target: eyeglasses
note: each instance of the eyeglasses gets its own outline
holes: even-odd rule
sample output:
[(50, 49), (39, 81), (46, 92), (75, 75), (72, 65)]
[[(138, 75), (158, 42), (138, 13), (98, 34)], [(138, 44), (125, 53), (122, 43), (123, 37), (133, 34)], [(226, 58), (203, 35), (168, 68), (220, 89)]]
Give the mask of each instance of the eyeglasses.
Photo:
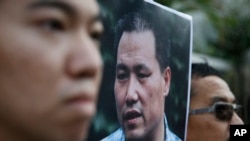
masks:
[(232, 119), (233, 113), (234, 111), (238, 111), (241, 107), (241, 105), (233, 104), (222, 102), (216, 102), (218, 103), (214, 103), (212, 106), (205, 108), (197, 109), (189, 111), (189, 115), (193, 115), (198, 114), (214, 112), (217, 119), (221, 120), (222, 121), (230, 121)]

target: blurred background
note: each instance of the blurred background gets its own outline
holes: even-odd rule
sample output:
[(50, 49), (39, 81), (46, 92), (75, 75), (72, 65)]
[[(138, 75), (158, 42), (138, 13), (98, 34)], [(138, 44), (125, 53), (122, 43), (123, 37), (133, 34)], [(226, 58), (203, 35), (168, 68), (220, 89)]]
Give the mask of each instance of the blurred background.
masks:
[[(155, 0), (156, 2), (185, 13), (193, 17), (193, 50), (191, 60), (193, 62), (207, 62), (222, 73), (236, 97), (238, 104), (244, 105), (240, 115), (246, 124), (250, 124), (250, 7), (250, 0), (168, 0)], [(139, 8), (140, 1), (136, 0), (124, 0), (120, 1), (116, 0), (98, 0), (101, 8), (101, 12), (104, 22), (104, 26), (109, 28), (105, 30), (104, 35), (110, 35), (108, 36), (103, 36), (103, 41), (101, 49), (105, 66), (104, 71), (105, 76), (99, 97), (98, 107), (98, 111), (91, 125), (88, 141), (94, 141), (99, 140), (107, 135), (119, 127), (117, 119), (116, 110), (114, 103), (113, 88), (114, 84), (110, 81), (104, 81), (108, 79), (114, 81), (114, 69), (112, 65), (114, 63), (114, 59), (112, 56), (112, 47), (113, 43), (107, 41), (113, 40), (113, 28), (119, 17), (113, 15), (115, 14), (121, 16), (126, 11)], [(178, 116), (176, 117), (170, 117), (174, 120), (178, 120)], [(176, 105), (176, 101), (172, 100)]]
[(250, 7), (250, 1), (248, 0), (176, 0), (154, 0), (162, 4), (177, 10), (188, 14), (193, 17), (193, 29), (194, 33), (193, 38), (193, 49), (192, 62), (202, 62), (206, 61), (215, 68), (219, 70), (224, 76), (226, 80), (229, 84), (231, 89), (235, 95), (237, 99), (239, 104), (243, 105), (243, 108), (241, 112), (241, 116), (245, 123), (250, 124)]

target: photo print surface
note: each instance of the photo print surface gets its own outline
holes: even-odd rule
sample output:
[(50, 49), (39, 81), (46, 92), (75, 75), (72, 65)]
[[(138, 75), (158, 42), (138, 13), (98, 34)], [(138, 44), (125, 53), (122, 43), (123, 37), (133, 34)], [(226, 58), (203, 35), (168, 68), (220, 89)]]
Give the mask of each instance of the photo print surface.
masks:
[(185, 140), (189, 105), (190, 77), (190, 69), (192, 46), (192, 18), (188, 15), (175, 10), (150, 0), (136, 0), (132, 1), (116, 0), (109, 0), (105, 1), (99, 0), (104, 27), (104, 33), (102, 37), (101, 49), (104, 65), (102, 84), (99, 95), (97, 113), (92, 122), (88, 141), (101, 140), (120, 129), (124, 132), (124, 137), (133, 138), (135, 134), (142, 138), (146, 134), (150, 134), (150, 132), (143, 132), (139, 129), (152, 130), (157, 126), (165, 128), (163, 137), (167, 138), (166, 130), (168, 130), (181, 140)]

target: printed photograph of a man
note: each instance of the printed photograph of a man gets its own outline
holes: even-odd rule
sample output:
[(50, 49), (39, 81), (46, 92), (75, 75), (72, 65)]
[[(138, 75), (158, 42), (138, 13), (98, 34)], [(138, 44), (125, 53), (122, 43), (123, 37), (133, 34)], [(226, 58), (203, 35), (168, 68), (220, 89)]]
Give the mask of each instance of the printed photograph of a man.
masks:
[(119, 129), (104, 140), (125, 140), (136, 140), (179, 140), (178, 137), (169, 130), (166, 118), (165, 119), (164, 108), (165, 98), (169, 92), (171, 77), (171, 70), (169, 66), (169, 47), (164, 44), (158, 37), (160, 32), (156, 25), (151, 22), (152, 18), (150, 14), (144, 11), (141, 11), (136, 13), (131, 13), (125, 16), (119, 23), (116, 29), (115, 42), (115, 46), (117, 48), (116, 76), (114, 89), (119, 123), (121, 124), (122, 129)]
[[(115, 25), (114, 30), (113, 46), (114, 64), (113, 82), (106, 80), (104, 85), (113, 84), (113, 91), (114, 101), (107, 100), (113, 103), (117, 118), (118, 126), (101, 138), (101, 141), (180, 141), (185, 139), (185, 129), (188, 92), (189, 63), (191, 30), (190, 28), (191, 24), (190, 19), (186, 19), (170, 11), (168, 11), (157, 5), (143, 1), (140, 8), (129, 10), (120, 16)], [(181, 61), (183, 75), (178, 74), (178, 67), (176, 70), (176, 60)], [(176, 50), (184, 53), (183, 59), (176, 55)], [(166, 102), (167, 98), (177, 99), (177, 103)], [(107, 99), (102, 97), (101, 101), (103, 106), (110, 104), (109, 102), (103, 103)], [(181, 87), (173, 83), (180, 80), (183, 83)], [(112, 110), (111, 106), (107, 111), (107, 113)], [(183, 26), (182, 20), (187, 22)], [(175, 90), (176, 86), (182, 90)], [(186, 33), (179, 32), (184, 29)], [(102, 94), (108, 96), (107, 92)], [(108, 120), (111, 114), (107, 115)], [(173, 85), (172, 92), (170, 92)], [(168, 110), (166, 113), (166, 106)]]
[(114, 45), (116, 54), (116, 74), (114, 90), (117, 112), (119, 122), (121, 127), (102, 141), (143, 140), (153, 141), (157, 140), (168, 141), (173, 140), (177, 141), (182, 140), (169, 129), (167, 119), (164, 111), (165, 99), (169, 94), (171, 79), (171, 70), (169, 62), (170, 52), (169, 34), (164, 33), (161, 26), (155, 18), (152, 12), (146, 9), (129, 13), (119, 20), (115, 33), (115, 41)]

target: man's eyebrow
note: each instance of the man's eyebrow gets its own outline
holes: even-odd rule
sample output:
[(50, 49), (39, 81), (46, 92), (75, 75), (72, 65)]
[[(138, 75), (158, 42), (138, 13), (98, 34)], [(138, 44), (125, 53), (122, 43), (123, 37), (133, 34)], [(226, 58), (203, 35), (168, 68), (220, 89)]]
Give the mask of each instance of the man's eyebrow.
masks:
[(224, 97), (218, 96), (214, 96), (216, 97), (213, 97), (211, 102), (213, 102), (211, 104), (218, 102), (228, 102), (226, 98)]
[(128, 67), (124, 64), (117, 64), (116, 69), (117, 70), (126, 70), (124, 71), (128, 70)]
[(102, 21), (103, 19), (103, 17), (99, 11), (97, 14), (96, 12), (95, 16), (94, 14), (92, 20), (90, 21)]
[(33, 10), (41, 8), (56, 8), (62, 11), (67, 14), (67, 15), (72, 16), (76, 15), (76, 12), (73, 7), (72, 7), (68, 4), (64, 2), (60, 1), (44, 0), (38, 0), (40, 1), (36, 1), (32, 3), (29, 6), (28, 4), (28, 9)]
[(135, 66), (134, 65), (133, 70), (136, 72), (138, 72), (142, 70), (147, 71), (151, 70), (144, 64), (139, 64)]
[(98, 14), (94, 16), (91, 20), (92, 23), (97, 22), (102, 22), (103, 20), (102, 16), (99, 12)]

